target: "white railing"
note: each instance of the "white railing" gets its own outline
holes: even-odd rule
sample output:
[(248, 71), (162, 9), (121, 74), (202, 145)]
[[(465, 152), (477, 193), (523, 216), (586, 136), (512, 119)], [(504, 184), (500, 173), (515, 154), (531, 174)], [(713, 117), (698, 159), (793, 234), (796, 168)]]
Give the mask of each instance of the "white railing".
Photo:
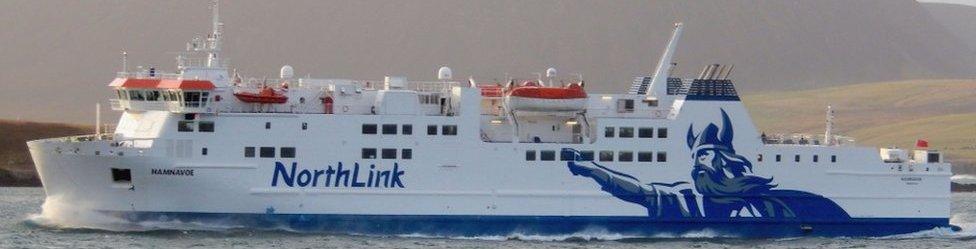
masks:
[(117, 78), (122, 78), (145, 79), (181, 79), (182, 75), (178, 73), (165, 73), (158, 71), (151, 74), (147, 71), (143, 71), (139, 72), (117, 72)]
[(452, 88), (460, 84), (457, 82), (408, 82), (407, 88), (413, 90), (420, 92), (450, 92)]
[(841, 136), (837, 135), (833, 136), (833, 142), (829, 144), (824, 135), (798, 134), (773, 134), (769, 135), (765, 135), (760, 137), (765, 144), (801, 145), (839, 146), (855, 146), (855, 139), (851, 137)]

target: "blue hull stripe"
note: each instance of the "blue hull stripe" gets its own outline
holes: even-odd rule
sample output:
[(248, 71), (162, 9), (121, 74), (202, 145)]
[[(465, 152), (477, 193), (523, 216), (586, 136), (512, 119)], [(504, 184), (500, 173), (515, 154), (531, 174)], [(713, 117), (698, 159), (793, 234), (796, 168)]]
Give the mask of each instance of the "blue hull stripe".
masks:
[(855, 218), (842, 222), (817, 222), (758, 220), (705, 220), (665, 221), (643, 217), (554, 216), (487, 216), (465, 215), (346, 215), (324, 214), (251, 214), (160, 212), (109, 212), (104, 213), (120, 217), (132, 222), (155, 221), (212, 222), (222, 224), (232, 223), (240, 226), (258, 229), (285, 229), (304, 232), (321, 232), (355, 234), (391, 235), (420, 234), (435, 236), (502, 236), (514, 234), (537, 235), (567, 235), (581, 232), (596, 231), (632, 236), (679, 235), (703, 231), (714, 232), (721, 236), (754, 238), (769, 237), (830, 236), (873, 237), (916, 232), (942, 227), (950, 227), (948, 218)]

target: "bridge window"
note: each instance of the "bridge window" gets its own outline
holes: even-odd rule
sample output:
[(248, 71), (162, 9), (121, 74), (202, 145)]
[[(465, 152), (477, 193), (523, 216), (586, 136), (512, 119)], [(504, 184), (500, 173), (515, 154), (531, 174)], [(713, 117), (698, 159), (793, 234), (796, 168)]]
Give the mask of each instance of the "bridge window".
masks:
[(146, 91), (146, 100), (149, 101), (156, 101), (159, 99), (160, 95), (158, 91)]
[(819, 156), (817, 155), (813, 155), (813, 162), (815, 162), (815, 163), (819, 161)]
[(214, 132), (215, 128), (215, 125), (213, 121), (200, 121), (199, 124), (198, 128), (200, 132)]
[(194, 121), (179, 121), (178, 124), (178, 131), (181, 132), (193, 132), (195, 124)]
[(427, 128), (427, 134), (430, 135), (437, 135), (437, 126), (435, 125), (428, 125)]
[(141, 90), (130, 90), (129, 93), (131, 100), (135, 100), (140, 101), (144, 100), (144, 96)]
[(800, 162), (800, 160), (801, 156), (799, 155), (795, 155), (794, 160), (796, 162)]
[(758, 154), (757, 159), (758, 162), (762, 162), (763, 160), (763, 154)]
[(614, 153), (613, 151), (600, 151), (599, 156), (599, 161), (604, 162), (608, 162), (613, 161)]
[(201, 93), (199, 92), (185, 92), (183, 93), (184, 105), (186, 107), (194, 108), (202, 106), (201, 105)]
[(831, 162), (834, 163), (838, 160), (837, 159), (836, 155), (831, 155)]
[(362, 151), (362, 158), (365, 159), (376, 159), (377, 150), (374, 148), (363, 148)]
[(255, 147), (245, 147), (244, 150), (244, 156), (248, 158), (252, 158), (255, 157)]
[(455, 125), (446, 125), (442, 126), (442, 134), (445, 135), (452, 136), (457, 135), (457, 126)]
[(265, 158), (274, 158), (275, 156), (275, 147), (260, 147), (259, 152), (260, 157)]
[(385, 148), (381, 151), (382, 160), (383, 159), (396, 159), (397, 151), (397, 149)]
[(303, 130), (307, 130), (308, 126), (307, 122), (303, 122), (301, 128)]
[(271, 122), (266, 122), (265, 125), (265, 129), (271, 129)]
[(658, 128), (658, 138), (667, 138), (668, 136), (668, 132), (667, 128)]
[(643, 127), (638, 129), (638, 137), (641, 138), (653, 138), (653, 128), (652, 128)]
[(540, 157), (541, 161), (554, 161), (555, 159), (555, 151), (549, 150), (544, 150), (540, 152)]
[(362, 134), (377, 134), (377, 125), (375, 124), (363, 124), (362, 127)]
[(621, 127), (619, 133), (620, 131), (619, 136), (621, 138), (633, 138), (634, 136), (634, 128), (632, 127)]
[(613, 138), (615, 135), (615, 128), (613, 127), (605, 127), (605, 137), (609, 138)]
[(406, 149), (406, 148), (401, 150), (401, 158), (404, 159), (412, 159), (412, 149)]
[(631, 151), (620, 151), (618, 155), (618, 161), (623, 162), (632, 162), (633, 160), (633, 152)]
[(666, 162), (667, 160), (667, 156), (666, 152), (657, 152), (657, 161), (660, 162)]
[(640, 151), (642, 152), (638, 152), (638, 162), (652, 162), (653, 160), (654, 154), (653, 152), (645, 151)]
[(402, 124), (401, 133), (404, 135), (412, 135), (412, 125), (408, 124), (404, 124), (403, 126)]
[(293, 147), (282, 147), (280, 151), (280, 157), (283, 158), (295, 158), (296, 156), (296, 149)]
[(205, 147), (201, 149), (201, 155), (208, 155), (208, 148)]
[(383, 124), (382, 127), (382, 134), (387, 135), (396, 135), (397, 133), (397, 125), (395, 124)]
[(781, 156), (780, 154), (777, 154), (775, 158), (776, 163), (777, 162), (781, 162), (782, 157)]
[(528, 161), (535, 161), (536, 159), (536, 151), (532, 150), (527, 150), (525, 154), (525, 160)]

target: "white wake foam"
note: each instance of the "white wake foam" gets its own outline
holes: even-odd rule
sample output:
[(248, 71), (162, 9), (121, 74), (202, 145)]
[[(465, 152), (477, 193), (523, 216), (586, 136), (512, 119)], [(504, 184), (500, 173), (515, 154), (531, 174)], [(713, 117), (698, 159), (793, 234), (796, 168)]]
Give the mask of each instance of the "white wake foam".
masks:
[(962, 174), (959, 174), (951, 176), (951, 181), (956, 183), (963, 184), (976, 184), (976, 176), (972, 175)]
[(518, 233), (518, 232), (506, 235), (480, 236), (441, 236), (422, 234), (412, 234), (400, 235), (397, 237), (414, 238), (436, 238), (466, 240), (480, 240), (499, 241), (512, 240), (535, 241), (610, 241), (630, 239), (687, 239), (720, 238), (735, 238), (738, 236), (729, 235), (725, 235), (709, 230), (695, 231), (678, 234), (668, 233), (664, 233), (656, 234), (651, 236), (614, 233), (601, 228), (592, 228), (570, 234), (558, 235), (545, 235)]
[(57, 196), (50, 196), (45, 199), (41, 213), (30, 215), (26, 221), (39, 226), (60, 229), (93, 229), (117, 232), (139, 232), (161, 230), (191, 230), (214, 231), (223, 231), (244, 227), (237, 225), (232, 221), (205, 222), (187, 222), (172, 220), (157, 220), (137, 222), (132, 222), (118, 217), (112, 216), (87, 208), (83, 205), (71, 204), (64, 202)]

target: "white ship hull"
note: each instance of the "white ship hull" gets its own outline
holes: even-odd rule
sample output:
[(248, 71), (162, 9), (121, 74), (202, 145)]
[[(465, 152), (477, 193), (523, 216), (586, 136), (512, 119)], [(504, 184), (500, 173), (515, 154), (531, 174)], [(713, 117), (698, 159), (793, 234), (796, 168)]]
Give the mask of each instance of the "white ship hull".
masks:
[[(407, 82), (403, 77), (387, 77), (381, 88), (367, 81), (294, 78), (294, 68), (283, 67), (279, 83), (233, 78), (219, 59), (222, 24), (214, 18), (214, 31), (201, 48), (194, 42), (187, 53), (206, 52), (206, 66), (180, 56), (178, 75), (150, 72), (122, 73), (110, 85), (117, 94), (112, 108), (124, 112), (111, 134), (38, 140), (27, 143), (50, 202), (56, 201), (70, 208), (104, 213), (130, 220), (234, 221), (242, 226), (353, 233), (450, 235), (567, 234), (595, 230), (642, 237), (710, 230), (728, 236), (774, 237), (808, 235), (841, 236), (876, 236), (911, 232), (949, 226), (951, 168), (937, 151), (917, 150), (913, 159), (891, 157), (908, 154), (900, 150), (887, 150), (883, 159), (877, 149), (835, 144), (828, 128), (827, 143), (769, 143), (754, 126), (731, 81), (714, 77), (732, 71), (710, 65), (697, 80), (683, 80), (667, 76), (680, 24), (652, 80), (635, 80), (643, 93), (595, 95), (579, 101), (526, 103), (517, 97), (510, 104), (535, 110), (530, 116), (507, 111), (502, 100), (450, 80), (449, 68), (439, 70), (440, 82)], [(249, 104), (228, 96), (257, 86), (278, 88), (288, 99), (282, 104)]]
[[(909, 172), (890, 170), (879, 162), (856, 156), (867, 149), (831, 151), (811, 146), (800, 154), (839, 153), (843, 163), (755, 163), (755, 174), (774, 177), (778, 189), (799, 189), (831, 199), (851, 216), (843, 222), (799, 218), (783, 219), (760, 219), (728, 216), (699, 219), (649, 219), (647, 208), (619, 200), (591, 180), (571, 174), (566, 161), (525, 161), (525, 150), (630, 150), (637, 146), (651, 146), (671, 152), (669, 162), (631, 163), (604, 163), (611, 168), (635, 176), (645, 183), (689, 181), (690, 156), (678, 138), (655, 141), (627, 141), (611, 144), (582, 145), (515, 143), (488, 143), (475, 139), (473, 130), (461, 128), (456, 139), (425, 135), (366, 135), (333, 130), (356, 130), (375, 116), (297, 115), (273, 123), (274, 130), (265, 130), (259, 121), (282, 116), (277, 114), (247, 115), (223, 114), (217, 118), (221, 128), (211, 136), (230, 139), (193, 138), (191, 155), (185, 158), (165, 155), (167, 139), (154, 139), (150, 148), (113, 147), (106, 141), (65, 143), (57, 140), (40, 140), (29, 143), (47, 194), (86, 209), (123, 214), (130, 218), (151, 218), (160, 215), (190, 219), (221, 218), (225, 215), (241, 215), (265, 222), (286, 222), (300, 228), (326, 229), (336, 218), (378, 222), (376, 227), (340, 228), (360, 232), (411, 232), (408, 225), (402, 230), (394, 229), (399, 222), (431, 222), (445, 226), (428, 232), (465, 235), (480, 235), (501, 232), (568, 232), (563, 229), (550, 229), (548, 224), (574, 224), (565, 229), (583, 229), (593, 224), (634, 234), (725, 228), (747, 236), (776, 236), (814, 232), (826, 235), (878, 235), (907, 232), (949, 225), (949, 173), (946, 165), (935, 165)], [(299, 148), (296, 159), (268, 158), (241, 158), (244, 146), (293, 146)], [(359, 155), (364, 146), (383, 148), (414, 148), (412, 160), (381, 159), (365, 160)], [(350, 171), (349, 182), (336, 185), (334, 178), (314, 177), (315, 171), (340, 165)], [(369, 165), (376, 165), (372, 172), (392, 170), (395, 164), (402, 188), (386, 180), (370, 185)], [(446, 121), (441, 117), (385, 117), (384, 123), (412, 123), (416, 127)], [(131, 184), (112, 183), (111, 168), (131, 168)], [(778, 151), (741, 142), (735, 146), (740, 154), (757, 154), (763, 150)], [(452, 230), (452, 224), (460, 226), (473, 221), (489, 221), (483, 229)], [(180, 116), (161, 114), (163, 127), (175, 122)], [(757, 226), (757, 230), (734, 229), (742, 225)], [(202, 147), (210, 149), (207, 156), (198, 155)], [(302, 170), (309, 170), (309, 180), (300, 176)], [(305, 121), (311, 129), (297, 129)], [(295, 178), (289, 187), (286, 175)], [(354, 183), (369, 185), (357, 188)], [(294, 162), (297, 172), (290, 170)]]

